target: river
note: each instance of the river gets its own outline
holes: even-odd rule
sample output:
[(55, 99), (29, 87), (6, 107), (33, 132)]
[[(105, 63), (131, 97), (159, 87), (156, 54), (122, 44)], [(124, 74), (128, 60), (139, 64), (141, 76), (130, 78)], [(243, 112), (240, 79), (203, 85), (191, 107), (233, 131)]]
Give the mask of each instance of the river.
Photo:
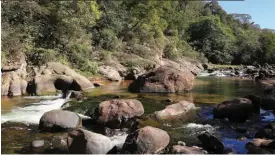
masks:
[[(123, 81), (120, 83), (103, 83), (106, 85), (94, 89), (91, 93), (87, 94), (87, 99), (83, 104), (83, 109), (92, 108), (102, 101), (109, 99), (113, 96), (118, 96), (121, 98), (132, 98), (140, 100), (144, 104), (145, 114), (149, 114), (162, 109), (167, 105), (171, 104), (164, 100), (171, 99), (173, 103), (182, 100), (187, 100), (193, 102), (196, 106), (200, 108), (196, 119), (186, 122), (181, 122), (173, 123), (167, 122), (157, 126), (167, 131), (171, 138), (171, 145), (177, 143), (177, 141), (184, 141), (186, 144), (191, 146), (199, 144), (199, 142), (196, 137), (202, 132), (207, 131), (221, 139), (225, 146), (225, 147), (232, 148), (235, 153), (246, 153), (245, 144), (252, 139), (256, 131), (268, 122), (274, 120), (275, 120), (274, 116), (268, 111), (261, 111), (261, 115), (250, 118), (246, 123), (231, 123), (221, 120), (213, 119), (212, 110), (215, 105), (225, 100), (252, 94), (260, 94), (257, 84), (251, 80), (239, 79), (240, 78), (212, 77), (197, 77), (196, 79), (194, 88), (191, 92), (174, 94), (144, 93), (137, 94), (127, 92), (127, 86), (129, 85), (129, 81)], [(68, 99), (61, 99), (60, 96), (26, 96), (24, 97), (16, 97), (12, 98), (2, 97), (1, 101), (2, 145), (2, 153), (22, 153), (21, 149), (35, 139), (40, 139), (51, 133), (38, 133), (37, 129), (40, 117), (46, 112), (51, 110), (60, 108)], [(239, 128), (244, 127), (248, 129), (248, 133), (242, 134), (236, 132), (236, 128)], [(243, 136), (247, 137), (247, 140), (235, 140), (239, 136)], [(25, 127), (18, 123), (30, 124), (25, 131)], [(149, 125), (155, 125), (155, 122), (145, 122)], [(10, 122), (19, 122), (7, 124), (8, 120)]]

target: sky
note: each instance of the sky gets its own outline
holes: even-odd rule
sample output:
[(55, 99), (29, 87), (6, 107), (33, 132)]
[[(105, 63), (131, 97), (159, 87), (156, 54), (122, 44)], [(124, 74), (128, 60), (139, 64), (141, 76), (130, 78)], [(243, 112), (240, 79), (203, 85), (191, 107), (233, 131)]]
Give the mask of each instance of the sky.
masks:
[(252, 18), (252, 21), (256, 23), (254, 24), (259, 24), (261, 28), (264, 28), (275, 29), (275, 0), (245, 0), (241, 1), (227, 0), (228, 1), (222, 0), (224, 1), (218, 1), (219, 3), (227, 13), (235, 13), (246, 14), (250, 14)]

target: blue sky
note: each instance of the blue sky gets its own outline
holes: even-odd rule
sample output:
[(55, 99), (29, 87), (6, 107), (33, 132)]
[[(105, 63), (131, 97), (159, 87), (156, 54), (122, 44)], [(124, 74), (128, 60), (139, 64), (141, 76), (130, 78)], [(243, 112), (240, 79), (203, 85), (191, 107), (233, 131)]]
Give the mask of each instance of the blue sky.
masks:
[(219, 3), (227, 13), (231, 13), (250, 14), (252, 17), (252, 21), (256, 23), (254, 24), (259, 24), (261, 28), (264, 28), (275, 29), (275, 0), (253, 0), (235, 1), (231, 1), (227, 0), (229, 1), (219, 1)]

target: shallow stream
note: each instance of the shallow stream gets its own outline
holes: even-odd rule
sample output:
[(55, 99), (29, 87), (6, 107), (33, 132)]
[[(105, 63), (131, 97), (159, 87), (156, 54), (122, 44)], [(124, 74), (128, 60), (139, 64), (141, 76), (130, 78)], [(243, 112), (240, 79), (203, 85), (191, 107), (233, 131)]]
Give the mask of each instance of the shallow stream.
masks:
[[(104, 86), (95, 88), (91, 93), (87, 94), (87, 99), (83, 104), (84, 110), (88, 104), (89, 109), (90, 108), (94, 107), (102, 101), (110, 99), (114, 96), (118, 96), (121, 98), (131, 98), (140, 100), (144, 104), (145, 114), (150, 114), (155, 111), (164, 109), (166, 105), (172, 104), (182, 100), (187, 100), (193, 102), (200, 109), (197, 116), (194, 120), (186, 122), (168, 123), (170, 122), (159, 124), (155, 122), (144, 122), (148, 125), (156, 126), (165, 130), (168, 132), (171, 138), (171, 145), (181, 141), (185, 142), (188, 146), (198, 145), (199, 143), (197, 136), (205, 131), (209, 132), (220, 138), (226, 147), (232, 148), (235, 153), (246, 153), (245, 144), (252, 139), (256, 131), (268, 122), (274, 120), (275, 118), (269, 111), (261, 111), (260, 116), (253, 116), (245, 123), (230, 123), (225, 120), (221, 120), (213, 119), (212, 110), (215, 105), (225, 100), (244, 96), (251, 94), (259, 94), (259, 87), (253, 81), (249, 80), (235, 78), (215, 77), (196, 77), (195, 87), (191, 92), (187, 93), (170, 94), (148, 93), (137, 94), (128, 92), (127, 87), (131, 81), (123, 81), (119, 83), (104, 83)], [(35, 139), (41, 139), (51, 133), (38, 133), (38, 125), (40, 117), (47, 111), (60, 108), (66, 101), (66, 99), (61, 99), (60, 96), (53, 96), (31, 97), (27, 96), (25, 97), (16, 97), (12, 98), (2, 97), (1, 104), (2, 142), (2, 153), (22, 153), (21, 149)], [(240, 133), (236, 132), (236, 128), (246, 128), (248, 132), (246, 133)], [(248, 140), (236, 140), (240, 136), (245, 136)], [(32, 124), (27, 127), (27, 128), (18, 123)], [(165, 101), (167, 99), (171, 99), (172, 103)], [(4, 122), (18, 122), (16, 123), (6, 123)]]

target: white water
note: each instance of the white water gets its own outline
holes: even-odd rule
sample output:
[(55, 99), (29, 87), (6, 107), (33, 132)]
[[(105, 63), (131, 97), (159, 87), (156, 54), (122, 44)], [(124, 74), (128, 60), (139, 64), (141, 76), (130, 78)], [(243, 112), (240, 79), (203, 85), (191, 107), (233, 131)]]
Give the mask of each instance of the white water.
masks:
[(180, 127), (174, 128), (175, 129), (179, 129), (184, 128), (186, 131), (187, 132), (189, 133), (190, 131), (190, 135), (201, 134), (205, 132), (206, 131), (210, 133), (210, 134), (215, 132), (216, 131), (216, 127), (214, 127), (208, 124), (202, 125), (204, 124), (189, 123)]
[(28, 99), (55, 99), (63, 97), (62, 96), (62, 94), (60, 94), (56, 96), (49, 95), (48, 97), (47, 95), (43, 96), (26, 96), (23, 98)]
[[(31, 103), (27, 105), (24, 107), (17, 107), (11, 110), (11, 112), (4, 114), (2, 114), (1, 119), (1, 123), (8, 122), (6, 121), (15, 122), (20, 122), (28, 124), (39, 124), (40, 119), (44, 113), (55, 109), (60, 109), (62, 105), (63, 105), (70, 95), (70, 93), (66, 99), (64, 99), (60, 98), (60, 96), (48, 96), (48, 98), (54, 98), (59, 97), (59, 98), (53, 100), (43, 100), (39, 102), (35, 103)], [(31, 97), (34, 99), (35, 99), (35, 97)], [(37, 98), (41, 99), (40, 97)]]

